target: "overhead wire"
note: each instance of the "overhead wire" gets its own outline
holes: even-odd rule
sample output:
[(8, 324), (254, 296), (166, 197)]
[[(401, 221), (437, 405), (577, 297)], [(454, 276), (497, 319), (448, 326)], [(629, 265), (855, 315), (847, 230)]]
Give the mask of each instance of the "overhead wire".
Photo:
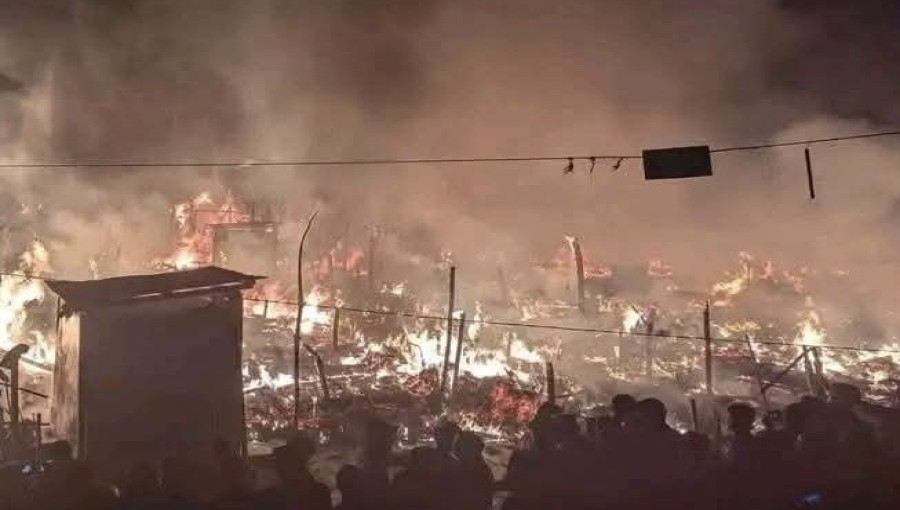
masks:
[[(705, 341), (706, 337), (693, 335), (662, 334), (643, 332), (558, 325), (470, 318), (465, 321), (469, 324), (478, 324), (487, 326), (521, 328), (531, 328), (564, 332), (587, 333), (623, 336), (693, 341)], [(827, 344), (814, 344), (792, 343), (771, 339), (761, 338), (753, 338), (752, 343), (760, 345), (790, 347), (801, 347), (818, 348), (826, 350), (861, 352), (879, 352), (889, 354), (900, 354), (900, 350), (831, 345)], [(427, 320), (446, 320), (446, 315), (427, 315), (418, 313), (386, 310), (376, 310), (344, 306), (319, 304), (313, 305), (307, 303), (303, 306), (314, 306), (321, 309), (332, 310), (339, 308), (343, 311), (366, 314), (371, 314)], [(259, 302), (295, 306), (299, 306), (299, 302), (287, 300), (269, 300), (258, 298), (250, 298), (244, 297), (244, 301)], [(710, 341), (746, 345), (746, 339), (711, 337)]]
[[(565, 332), (586, 333), (649, 338), (695, 341), (705, 341), (706, 337), (694, 335), (667, 334), (595, 328), (497, 320), (468, 318), (466, 323), (498, 327), (529, 328)], [(828, 344), (814, 344), (792, 343), (769, 338), (752, 338), (753, 343), (760, 345), (788, 347), (805, 347), (839, 351), (862, 352), (873, 352), (891, 354), (900, 354), (900, 350), (892, 349), (843, 346)], [(430, 315), (392, 310), (379, 310), (339, 305), (329, 305), (325, 304), (311, 305), (305, 302), (303, 306), (315, 306), (322, 309), (333, 310), (339, 308), (343, 311), (365, 314), (370, 314), (427, 320), (446, 320), (446, 315)], [(243, 297), (244, 301), (292, 306), (296, 307), (300, 305), (298, 301)], [(53, 278), (36, 276), (19, 273), (10, 273), (0, 272), (0, 277), (16, 277), (41, 281), (53, 280)], [(711, 337), (710, 340), (721, 343), (746, 344), (746, 339)]]
[[(329, 160), (258, 160), (248, 159), (239, 161), (148, 161), (40, 162), (14, 162), (0, 163), (0, 169), (62, 169), (115, 168), (161, 168), (286, 167), (366, 166), (407, 165), (426, 165), (493, 163), (550, 162), (570, 162), (575, 160), (596, 162), (602, 160), (614, 161), (613, 169), (618, 169), (623, 161), (642, 159), (642, 155), (630, 154), (596, 154), (578, 155), (557, 155), (514, 156), (504, 157), (390, 158)], [(900, 130), (895, 130), (829, 137), (802, 139), (790, 141), (711, 148), (709, 153), (724, 153), (754, 151), (784, 147), (803, 146), (886, 137), (900, 136)]]

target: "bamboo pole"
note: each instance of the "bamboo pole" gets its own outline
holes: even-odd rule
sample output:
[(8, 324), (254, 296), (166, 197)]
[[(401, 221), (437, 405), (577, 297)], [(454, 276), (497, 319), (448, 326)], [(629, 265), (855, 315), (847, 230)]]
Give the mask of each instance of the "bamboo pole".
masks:
[(455, 266), (451, 266), (449, 276), (449, 290), (446, 333), (446, 341), (443, 366), (440, 384), (440, 390), (442, 394), (446, 391), (447, 380), (449, 373), (449, 367), (451, 351), (451, 347), (453, 332), (453, 316), (455, 305), (456, 283), (456, 270)]
[(300, 421), (300, 359), (302, 338), (301, 337), (301, 327), (305, 305), (305, 297), (303, 281), (303, 258), (304, 246), (313, 222), (319, 213), (316, 210), (310, 217), (307, 222), (299, 243), (297, 263), (298, 300), (298, 309), (295, 323), (293, 339), (293, 413), (294, 427), (299, 429)]
[(653, 344), (654, 340), (652, 336), (654, 333), (655, 311), (652, 307), (647, 312), (646, 318), (644, 319), (645, 325), (644, 348), (644, 375), (648, 378), (652, 376), (653, 368)]
[(456, 391), (457, 388), (460, 370), (461, 358), (465, 336), (466, 318), (466, 314), (464, 311), (461, 315), (458, 326), (457, 340), (455, 358), (452, 390)]
[(752, 362), (754, 366), (755, 378), (759, 389), (764, 411), (768, 412), (770, 408), (766, 392), (764, 390), (764, 383), (762, 375), (762, 370), (755, 352), (750, 335), (745, 335), (745, 337)]
[(810, 394), (815, 395), (817, 394), (817, 388), (813, 366), (810, 353), (810, 348), (804, 345), (802, 353), (805, 377), (808, 390)]
[(10, 374), (10, 407), (9, 411), (10, 419), (10, 437), (13, 451), (15, 455), (19, 455), (22, 451), (21, 418), (20, 414), (19, 375), (19, 361), (17, 356), (9, 366)]
[(304, 345), (304, 348), (313, 356), (316, 367), (320, 385), (323, 395), (323, 399), (326, 405), (331, 401), (330, 389), (325, 371), (324, 361), (318, 352), (309, 345)]
[(35, 434), (34, 441), (35, 439), (34, 459), (35, 465), (40, 465), (41, 461), (41, 451), (43, 442), (42, 431), (43, 422), (42, 421), (42, 414), (37, 412), (35, 423)]
[(585, 279), (583, 253), (580, 243), (577, 237), (569, 237), (568, 239), (574, 258), (576, 275), (576, 305), (581, 312), (585, 312)]
[(547, 388), (547, 401), (551, 404), (555, 404), (556, 400), (556, 390), (555, 371), (552, 362), (547, 361), (545, 367), (546, 372)]
[(703, 317), (703, 327), (705, 346), (705, 372), (706, 392), (709, 397), (714, 396), (713, 379), (713, 357), (712, 348), (711, 325), (710, 306), (707, 300), (704, 310)]
[(782, 378), (802, 361), (805, 357), (805, 350), (802, 352), (787, 366), (768, 382), (763, 386), (763, 391), (766, 391), (773, 386), (779, 382)]
[(332, 323), (332, 348), (336, 350), (338, 348), (339, 338), (339, 329), (340, 323), (341, 307), (335, 307), (334, 312)]
[(690, 400), (690, 406), (692, 421), (692, 425), (694, 433), (699, 431), (699, 419), (698, 408), (696, 399), (692, 398)]
[(824, 373), (823, 365), (821, 359), (820, 349), (814, 346), (811, 350), (813, 361), (813, 366), (817, 384), (817, 391), (816, 395), (820, 397), (825, 397), (829, 387), (829, 385)]
[(808, 185), (809, 196), (810, 200), (815, 200), (816, 196), (816, 193), (812, 167), (810, 150), (808, 147), (804, 149), (804, 154), (805, 160)]
[(375, 291), (375, 285), (376, 255), (378, 240), (378, 232), (373, 228), (370, 232), (369, 239), (367, 269), (367, 279), (368, 291), (370, 295), (373, 295)]

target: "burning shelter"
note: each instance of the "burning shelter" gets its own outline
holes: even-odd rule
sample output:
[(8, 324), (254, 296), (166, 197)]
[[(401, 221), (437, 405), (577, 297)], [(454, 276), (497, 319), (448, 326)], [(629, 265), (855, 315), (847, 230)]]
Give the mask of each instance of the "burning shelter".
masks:
[(252, 287), (259, 278), (213, 266), (198, 269), (160, 274), (120, 277), (90, 281), (48, 281), (48, 285), (60, 298), (57, 359), (55, 367), (51, 416), (55, 433), (75, 445), (79, 455), (105, 467), (133, 464), (137, 460), (159, 461), (166, 456), (196, 448), (208, 448), (213, 440), (226, 440), (236, 446), (244, 441), (241, 359), (243, 311), (241, 290)]

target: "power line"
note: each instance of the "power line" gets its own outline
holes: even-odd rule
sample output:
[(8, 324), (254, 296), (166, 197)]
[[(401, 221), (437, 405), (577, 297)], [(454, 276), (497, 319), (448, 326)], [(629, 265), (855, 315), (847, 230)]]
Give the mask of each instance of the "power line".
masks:
[[(131, 162), (127, 161), (115, 162), (106, 161), (88, 162), (39, 162), (5, 163), (0, 164), (0, 169), (77, 169), (100, 168), (204, 168), (227, 167), (288, 167), (365, 166), (444, 164), (458, 164), (518, 162), (565, 162), (576, 160), (595, 162), (604, 160), (616, 162), (616, 167), (623, 160), (642, 160), (642, 155), (626, 154), (594, 154), (592, 155), (556, 155), (509, 157), (424, 158), (349, 159), (345, 160), (279, 160), (209, 161)], [(896, 130), (823, 138), (815, 138), (763, 144), (735, 146), (709, 149), (711, 153), (721, 153), (755, 151), (767, 149), (800, 146), (810, 146), (820, 144), (885, 137), (900, 136), (900, 130)]]
[[(527, 328), (566, 332), (602, 334), (610, 335), (692, 341), (706, 341), (705, 337), (692, 335), (659, 334), (636, 331), (615, 330), (572, 326), (478, 319), (468, 319), (466, 323), (502, 327)], [(900, 354), (900, 350), (817, 344), (790, 343), (770, 338), (752, 339), (755, 344), (771, 346), (788, 347), (805, 347), (836, 351), (865, 352), (892, 354)], [(370, 314), (428, 320), (446, 320), (446, 315), (427, 315), (418, 313), (388, 310), (377, 310), (324, 304), (312, 305), (307, 303), (304, 305), (330, 310), (339, 308), (343, 311), (366, 314)], [(245, 301), (293, 306), (297, 307), (301, 303), (294, 301), (243, 297)], [(52, 279), (18, 273), (0, 273), (0, 276), (8, 276), (43, 281)], [(740, 339), (716, 337), (710, 339), (720, 343), (727, 343), (745, 345), (747, 340)]]
[[(467, 319), (467, 323), (501, 327), (530, 328), (566, 332), (587, 333), (649, 338), (695, 341), (705, 341), (705, 337), (692, 335), (655, 334), (651, 333), (568, 326), (492, 320), (487, 319)], [(753, 339), (754, 344), (785, 347), (801, 347), (818, 348), (826, 350), (861, 352), (871, 352), (891, 354), (900, 354), (900, 350), (856, 347), (846, 346), (792, 343), (771, 339)], [(446, 320), (446, 316), (428, 315), (409, 312), (404, 312), (385, 310), (375, 310), (333, 305), (305, 305), (324, 309), (333, 310), (339, 308), (343, 311), (428, 320)], [(298, 306), (299, 302), (282, 300), (268, 300), (256, 298), (244, 298), (246, 301)], [(711, 340), (722, 343), (745, 345), (747, 340), (730, 338), (712, 337)]]

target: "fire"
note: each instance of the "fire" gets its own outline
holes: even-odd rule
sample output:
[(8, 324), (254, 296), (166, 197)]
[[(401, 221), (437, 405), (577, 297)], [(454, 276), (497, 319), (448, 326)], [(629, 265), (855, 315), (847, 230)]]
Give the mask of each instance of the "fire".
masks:
[(178, 270), (191, 269), (211, 264), (214, 258), (214, 244), (215, 228), (219, 225), (245, 223), (251, 221), (251, 216), (246, 209), (231, 193), (227, 193), (222, 204), (216, 204), (209, 192), (203, 192), (186, 202), (176, 205), (174, 209), (174, 216), (178, 229), (175, 251), (170, 255), (154, 262), (157, 267)]
[(39, 364), (52, 364), (54, 356), (52, 345), (41, 330), (26, 330), (29, 308), (43, 301), (47, 292), (42, 282), (32, 277), (38, 277), (48, 274), (50, 270), (49, 254), (45, 246), (39, 240), (34, 240), (29, 248), (19, 256), (18, 272), (29, 276), (0, 276), (0, 349), (7, 350), (20, 343), (26, 343), (32, 348), (24, 358)]
[(635, 332), (644, 319), (634, 306), (626, 307), (622, 321), (622, 330), (629, 333)]

